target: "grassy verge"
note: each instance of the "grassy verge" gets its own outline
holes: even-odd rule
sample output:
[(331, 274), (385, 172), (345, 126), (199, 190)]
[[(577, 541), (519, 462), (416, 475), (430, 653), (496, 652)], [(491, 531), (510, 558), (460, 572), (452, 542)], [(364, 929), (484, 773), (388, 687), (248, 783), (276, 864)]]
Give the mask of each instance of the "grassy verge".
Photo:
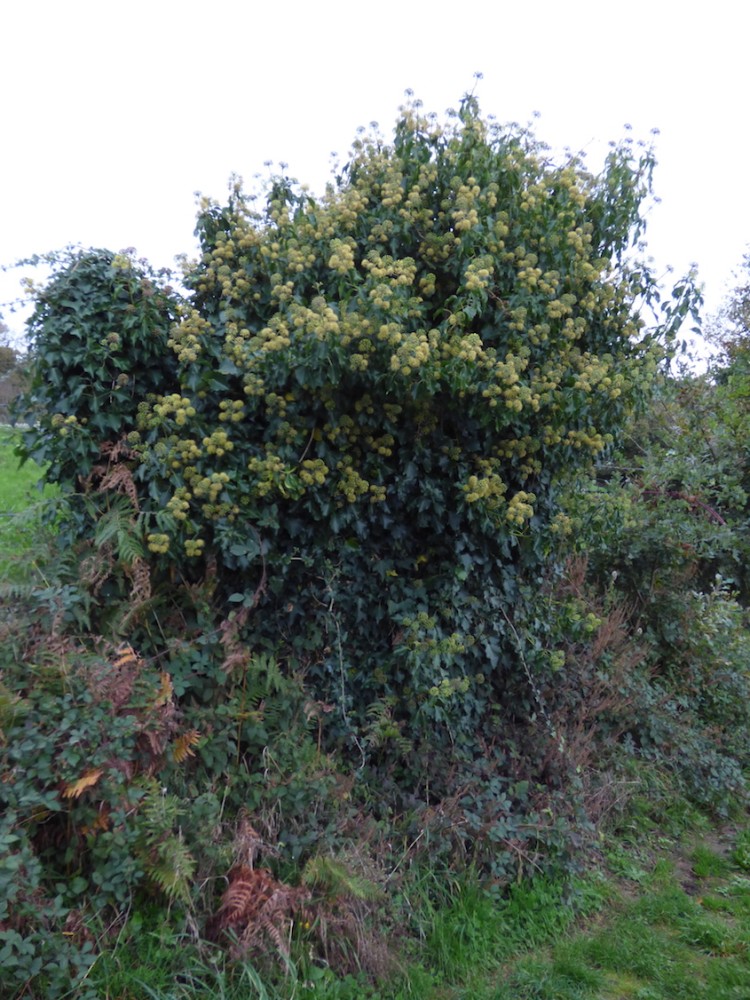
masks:
[(456, 884), (437, 907), (425, 897), (411, 900), (420, 932), (408, 967), (377, 988), (354, 977), (338, 980), (328, 970), (298, 962), (283, 981), (273, 984), (250, 964), (225, 965), (221, 953), (197, 952), (189, 941), (167, 937), (136, 914), (115, 947), (101, 956), (90, 977), (98, 996), (126, 1000), (197, 1000), (202, 997), (325, 1000), (557, 1000), (746, 1000), (750, 995), (750, 825), (717, 832), (708, 827), (683, 834), (679, 842), (662, 836), (633, 848), (616, 839), (604, 850), (601, 864), (575, 885), (542, 881), (520, 884), (500, 898), (470, 882)]
[(36, 487), (42, 471), (32, 461), (19, 468), (19, 461), (13, 450), (19, 437), (13, 429), (0, 426), (0, 512), (21, 512), (29, 506), (29, 502), (40, 498)]

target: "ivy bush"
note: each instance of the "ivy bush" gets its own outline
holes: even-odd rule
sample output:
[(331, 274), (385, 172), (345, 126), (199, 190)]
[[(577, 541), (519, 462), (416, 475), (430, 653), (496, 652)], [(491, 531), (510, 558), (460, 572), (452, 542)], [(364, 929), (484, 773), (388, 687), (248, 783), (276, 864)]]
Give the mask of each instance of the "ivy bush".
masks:
[[(42, 294), (31, 327), (38, 362), (27, 405), (46, 414), (26, 438), (26, 454), (51, 462), (49, 475), (62, 483), (129, 492), (135, 529), (154, 581), (170, 575), (192, 583), (210, 575), (219, 607), (236, 609), (248, 642), (256, 649), (273, 649), (306, 675), (313, 692), (337, 707), (328, 727), (352, 746), (410, 751), (424, 734), (471, 735), (488, 704), (510, 698), (517, 669), (506, 623), (520, 599), (520, 582), (541, 574), (556, 529), (555, 487), (562, 473), (591, 464), (608, 446), (656, 368), (661, 342), (682, 316), (691, 294), (681, 287), (657, 329), (646, 335), (639, 308), (656, 294), (649, 271), (630, 259), (643, 227), (641, 204), (649, 194), (653, 155), (626, 142), (612, 149), (601, 175), (591, 175), (577, 157), (555, 167), (529, 131), (484, 121), (474, 98), (467, 97), (445, 125), (411, 102), (403, 108), (391, 143), (365, 132), (355, 142), (350, 160), (317, 200), (286, 176), (273, 179), (264, 201), (246, 195), (237, 182), (226, 206), (203, 201), (197, 227), (202, 255), (186, 276), (191, 295), (163, 340), (174, 301), (124, 255), (88, 254), (69, 264)], [(114, 457), (132, 473), (135, 489), (101, 463), (103, 442), (120, 441)]]
[[(529, 130), (485, 121), (471, 96), (442, 124), (411, 101), (402, 110), (391, 142), (364, 131), (322, 197), (316, 199), (289, 177), (277, 177), (255, 198), (234, 183), (226, 206), (204, 200), (196, 223), (202, 253), (184, 276), (189, 295), (181, 299), (140, 261), (100, 250), (63, 256), (31, 319), (31, 383), (17, 411), (32, 418), (22, 446), (67, 493), (59, 527), (78, 561), (78, 580), (48, 595), (53, 629), (61, 627), (55, 601), (89, 631), (128, 640), (148, 662), (165, 664), (189, 731), (201, 732), (200, 771), (188, 794), (217, 797), (219, 776), (247, 768), (226, 794), (237, 811), (261, 770), (267, 783), (265, 712), (285, 720), (291, 739), (273, 738), (278, 761), (299, 762), (307, 783), (279, 780), (275, 792), (286, 843), (301, 855), (346, 811), (336, 799), (337, 767), (352, 770), (377, 821), (397, 812), (416, 830), (435, 819), (433, 806), (465, 788), (448, 828), (432, 840), (447, 857), (476, 855), (503, 879), (515, 863), (498, 846), (513, 843), (533, 867), (545, 853), (567, 855), (570, 823), (578, 820), (558, 771), (534, 785), (556, 725), (544, 712), (543, 687), (567, 675), (558, 639), (564, 620), (539, 599), (574, 522), (557, 506), (560, 487), (607, 454), (629, 411), (643, 402), (667, 341), (694, 300), (690, 283), (680, 285), (647, 332), (644, 315), (658, 300), (651, 272), (637, 260), (654, 159), (647, 147), (614, 146), (598, 176), (576, 156), (557, 166)], [(315, 787), (333, 795), (305, 835), (295, 818)], [(275, 688), (252, 702), (256, 663), (275, 663)]]

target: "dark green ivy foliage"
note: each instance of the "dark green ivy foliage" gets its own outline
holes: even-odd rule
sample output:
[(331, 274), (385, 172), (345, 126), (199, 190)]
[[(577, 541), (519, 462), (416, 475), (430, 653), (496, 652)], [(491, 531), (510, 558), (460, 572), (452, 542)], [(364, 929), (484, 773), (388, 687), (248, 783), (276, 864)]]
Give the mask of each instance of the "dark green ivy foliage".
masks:
[(32, 458), (46, 467), (45, 479), (75, 493), (94, 465), (102, 459), (102, 444), (117, 441), (135, 428), (137, 408), (142, 400), (175, 384), (177, 365), (167, 349), (168, 331), (176, 315), (176, 296), (146, 264), (103, 250), (68, 251), (54, 257), (56, 272), (52, 280), (36, 293), (35, 308), (30, 320), (31, 378), (25, 394), (15, 405), (15, 418), (31, 421), (35, 428), (24, 437), (23, 458)]

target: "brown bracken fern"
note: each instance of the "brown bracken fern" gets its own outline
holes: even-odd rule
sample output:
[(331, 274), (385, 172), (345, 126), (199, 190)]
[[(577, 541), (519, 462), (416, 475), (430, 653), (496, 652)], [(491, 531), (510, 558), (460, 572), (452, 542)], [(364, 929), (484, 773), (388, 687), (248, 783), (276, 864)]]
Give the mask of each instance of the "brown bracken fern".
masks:
[(206, 926), (206, 936), (212, 940), (219, 940), (223, 935), (231, 938), (230, 954), (233, 959), (240, 959), (250, 954), (266, 953), (270, 944), (281, 961), (288, 959), (293, 926), (296, 919), (310, 924), (309, 903), (311, 894), (304, 888), (292, 887), (280, 882), (266, 869), (240, 864), (231, 869), (228, 876), (228, 885), (222, 897), (219, 909)]

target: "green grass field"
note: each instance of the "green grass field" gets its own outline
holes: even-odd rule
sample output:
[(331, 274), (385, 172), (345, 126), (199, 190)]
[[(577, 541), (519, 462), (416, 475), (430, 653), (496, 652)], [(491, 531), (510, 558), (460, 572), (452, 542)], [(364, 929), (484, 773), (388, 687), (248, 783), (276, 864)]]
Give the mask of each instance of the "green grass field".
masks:
[(637, 881), (621, 877), (609, 883), (615, 894), (608, 905), (586, 927), (559, 939), (550, 949), (518, 959), (504, 974), (502, 987), (477, 995), (502, 1000), (529, 998), (544, 1000), (727, 1000), (750, 997), (750, 870), (739, 863), (737, 836), (742, 844), (748, 839), (747, 831), (732, 835), (720, 845), (713, 835), (686, 848), (676, 844), (644, 859)]

